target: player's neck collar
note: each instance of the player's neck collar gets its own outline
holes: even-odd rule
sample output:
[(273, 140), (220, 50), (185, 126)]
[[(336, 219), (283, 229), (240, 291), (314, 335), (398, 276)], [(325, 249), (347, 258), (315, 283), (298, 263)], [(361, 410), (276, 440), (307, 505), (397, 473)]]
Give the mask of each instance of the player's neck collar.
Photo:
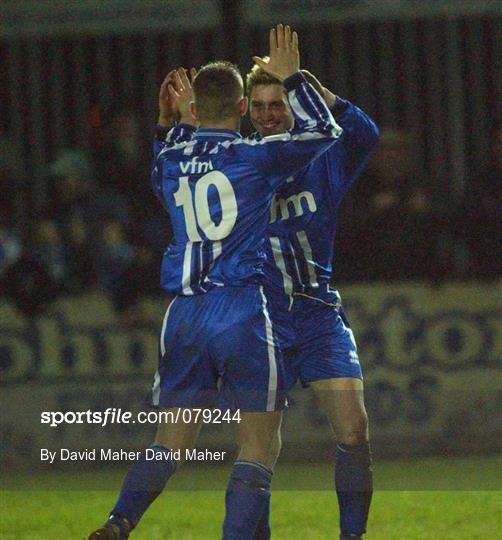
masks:
[(195, 138), (204, 137), (223, 139), (229, 139), (242, 138), (242, 136), (239, 132), (232, 130), (228, 129), (216, 128), (198, 128), (195, 134)]

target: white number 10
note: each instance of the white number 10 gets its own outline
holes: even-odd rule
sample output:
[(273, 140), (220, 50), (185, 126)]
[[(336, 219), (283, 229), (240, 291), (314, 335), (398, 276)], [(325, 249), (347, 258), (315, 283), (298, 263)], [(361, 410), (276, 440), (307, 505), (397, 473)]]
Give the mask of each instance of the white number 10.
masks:
[[(188, 176), (179, 177), (180, 184), (178, 191), (173, 194), (177, 206), (182, 206), (189, 240), (193, 242), (202, 241), (197, 226), (201, 228), (208, 239), (215, 241), (224, 239), (230, 234), (236, 222), (237, 216), (237, 203), (234, 191), (231, 183), (227, 177), (219, 171), (212, 171), (203, 176), (196, 182), (194, 202), (195, 208), (192, 202), (192, 194), (190, 189)], [(212, 220), (209, 207), (208, 191), (211, 184), (215, 187), (218, 195), (221, 208), (222, 218), (218, 225)]]

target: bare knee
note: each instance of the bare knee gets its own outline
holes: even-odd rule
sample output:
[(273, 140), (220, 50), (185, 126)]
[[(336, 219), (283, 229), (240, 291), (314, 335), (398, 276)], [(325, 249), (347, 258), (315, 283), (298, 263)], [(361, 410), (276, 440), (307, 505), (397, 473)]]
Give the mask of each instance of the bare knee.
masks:
[(238, 459), (246, 461), (250, 461), (262, 464), (268, 468), (273, 470), (279, 454), (281, 446), (280, 437), (269, 439), (263, 437), (258, 439), (248, 439), (240, 443)]
[[(181, 421), (177, 422), (173, 419), (179, 419), (176, 413), (176, 409), (161, 410), (164, 415), (159, 421), (156, 436), (153, 445), (162, 446), (172, 451), (175, 455), (180, 457), (175, 461), (181, 462), (185, 461), (186, 451), (194, 448), (201, 426), (200, 421), (187, 423)], [(170, 413), (174, 411), (172, 415)]]
[(238, 460), (252, 461), (263, 465), (272, 470), (281, 448), (280, 431), (281, 413), (276, 412), (274, 413), (243, 413), (243, 420), (238, 429), (239, 449)]
[(358, 445), (367, 443), (369, 440), (368, 417), (366, 411), (362, 410), (353, 415), (342, 424), (337, 426), (336, 433), (337, 439), (342, 443), (348, 445)]
[(367, 443), (369, 438), (368, 429), (368, 419), (364, 404), (363, 385), (362, 380), (351, 378), (340, 378), (314, 382), (312, 386), (329, 421), (335, 436), (339, 442), (349, 445), (357, 445)]

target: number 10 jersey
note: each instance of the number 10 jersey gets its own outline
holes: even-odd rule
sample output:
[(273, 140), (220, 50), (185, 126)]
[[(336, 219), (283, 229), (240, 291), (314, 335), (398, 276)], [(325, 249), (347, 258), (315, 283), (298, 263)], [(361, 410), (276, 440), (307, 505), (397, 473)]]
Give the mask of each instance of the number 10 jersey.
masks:
[(162, 141), (156, 141), (152, 182), (154, 190), (170, 215), (174, 238), (164, 254), (161, 272), (161, 285), (168, 293), (182, 295), (202, 294), (216, 286), (242, 286), (261, 282), (264, 260), (263, 241), (268, 222), (273, 193), (280, 184), (314, 160), (336, 142), (342, 131), (321, 98), (300, 72), (284, 81), (297, 127), (294, 131), (264, 138), (259, 141), (242, 138), (237, 132), (221, 129), (195, 129), (183, 124), (176, 125)]

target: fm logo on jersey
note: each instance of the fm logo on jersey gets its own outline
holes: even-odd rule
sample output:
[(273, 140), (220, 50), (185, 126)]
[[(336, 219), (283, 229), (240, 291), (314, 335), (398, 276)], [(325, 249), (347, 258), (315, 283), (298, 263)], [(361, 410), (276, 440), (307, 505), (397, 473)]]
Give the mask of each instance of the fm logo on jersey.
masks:
[(303, 191), (297, 194), (294, 194), (287, 198), (279, 198), (274, 194), (271, 207), (269, 223), (273, 223), (278, 220), (286, 220), (290, 218), (290, 208), (293, 212), (292, 217), (299, 217), (303, 215), (306, 207), (312, 213), (317, 211), (317, 205), (313, 194), (308, 191)]
[(199, 162), (195, 156), (192, 160), (184, 162), (179, 162), (180, 169), (183, 174), (204, 174), (214, 169), (213, 165), (211, 160), (207, 161)]

